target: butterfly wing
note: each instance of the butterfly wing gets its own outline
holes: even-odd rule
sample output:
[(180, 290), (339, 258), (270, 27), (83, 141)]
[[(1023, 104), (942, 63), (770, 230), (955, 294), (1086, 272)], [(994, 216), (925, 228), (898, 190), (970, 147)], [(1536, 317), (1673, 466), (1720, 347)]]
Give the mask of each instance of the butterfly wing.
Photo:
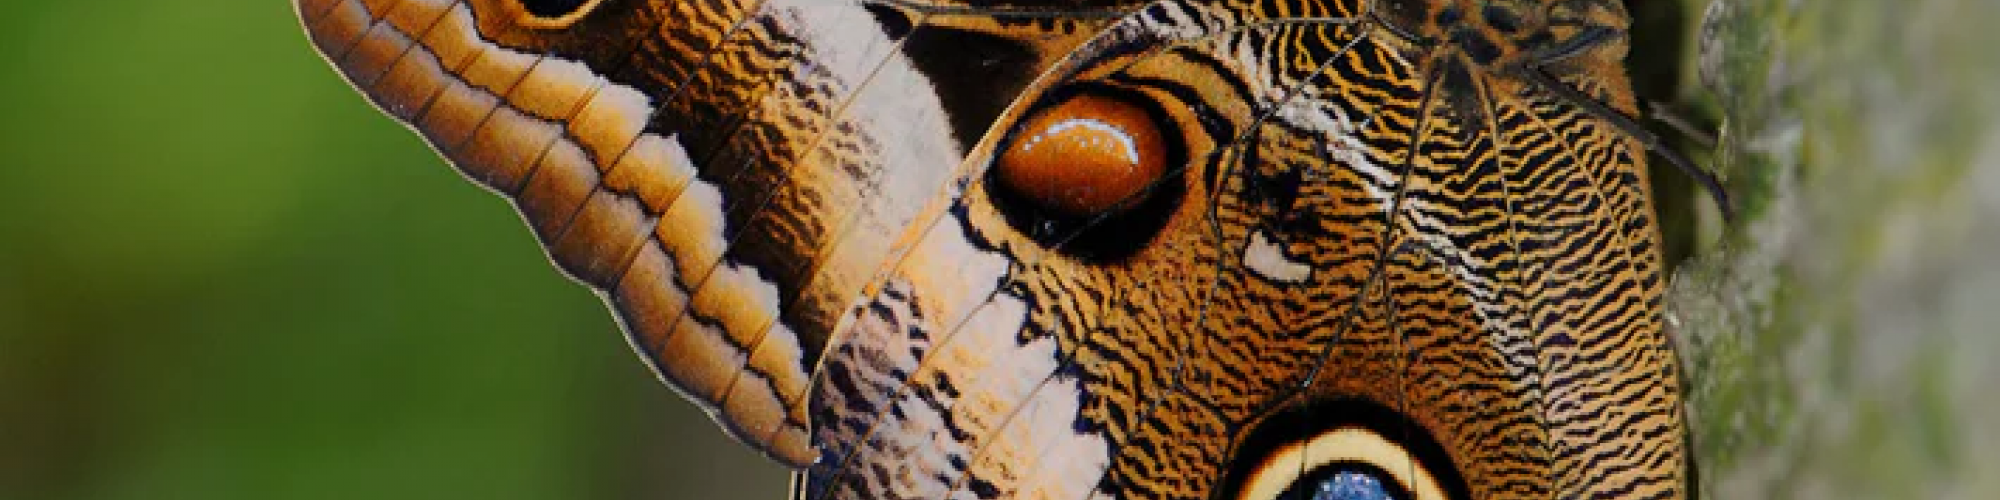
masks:
[[(1260, 498), (1323, 478), (1324, 464), (1373, 464), (1375, 476), (1421, 498), (1673, 491), (1679, 485), (1679, 440), (1679, 424), (1670, 353), (1659, 331), (1659, 277), (1639, 149), (1570, 104), (1520, 87), (1488, 88), (1473, 99), (1419, 62), (1356, 2), (1052, 1), (581, 0), (298, 0), (299, 14), (320, 51), (384, 111), (409, 124), (466, 175), (513, 201), (559, 267), (606, 297), (641, 355), (667, 380), (747, 443), (808, 472), (800, 492), (808, 498), (1084, 497)], [(1116, 194), (1107, 198), (1022, 182), (1066, 170), (1016, 170), (1039, 138), (1071, 137), (1156, 168), (1121, 177), (1082, 172), (1083, 186)], [(1595, 95), (1618, 97), (1625, 82), (1599, 71), (1564, 76)], [(1488, 106), (1482, 113), (1444, 112), (1467, 101)]]
[[(991, 17), (920, 14), (911, 7), (963, 7), (949, 2), (906, 2), (894, 5), (788, 0), (651, 0), (527, 1), (505, 0), (297, 0), (298, 14), (320, 52), (383, 111), (409, 125), (466, 176), (512, 201), (560, 269), (599, 292), (618, 314), (634, 346), (674, 388), (710, 409), (733, 434), (785, 462), (801, 466), (817, 458), (806, 435), (805, 390), (834, 324), (871, 282), (903, 229), (945, 189), (969, 143), (1038, 70), (1088, 35), (1090, 20), (1034, 24), (996, 22)], [(933, 75), (983, 83), (974, 92), (940, 91)], [(974, 60), (940, 52), (936, 39), (952, 40)]]
[[(832, 387), (818, 435), (829, 451), (806, 483), (807, 498), (935, 497), (949, 491), (991, 497), (1270, 498), (1351, 471), (1366, 471), (1394, 490), (1418, 498), (1675, 497), (1684, 485), (1675, 358), (1661, 328), (1659, 265), (1641, 146), (1558, 93), (1497, 75), (1457, 74), (1418, 58), (1426, 51), (1367, 15), (1365, 2), (1281, 3), (1161, 1), (1123, 18), (1036, 81), (973, 152), (971, 184), (890, 278), (908, 285), (884, 297), (880, 322), (857, 327), (856, 356), (831, 355), (827, 367), (882, 384), (855, 389)], [(1031, 151), (1089, 126), (1113, 131), (1085, 138), (1139, 164), (1155, 159), (1166, 166), (1129, 198), (1078, 213), (1075, 202), (1009, 172), (1042, 159)], [(1559, 69), (1564, 83), (1629, 112), (1632, 104), (1614, 46), (1599, 48)], [(929, 293), (990, 280), (997, 283), (942, 301)], [(1085, 169), (1086, 152), (1053, 160)]]

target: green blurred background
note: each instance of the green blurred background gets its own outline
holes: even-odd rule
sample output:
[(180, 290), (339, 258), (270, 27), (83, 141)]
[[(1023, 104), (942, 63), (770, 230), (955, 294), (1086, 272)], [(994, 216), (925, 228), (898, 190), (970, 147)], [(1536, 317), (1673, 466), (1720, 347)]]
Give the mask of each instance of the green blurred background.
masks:
[(367, 105), (309, 47), (287, 1), (277, 0), (10, 2), (15, 21), (0, 37), (0, 271), (0, 499), (781, 498), (787, 477), (777, 466), (729, 441), (704, 415), (660, 385), (631, 352), (598, 299), (555, 273), (515, 214), (501, 200), (464, 181), (411, 134)]
[[(411, 134), (370, 108), (312, 53), (284, 0), (16, 2), (14, 23), (0, 33), (0, 357), (0, 499), (591, 498), (781, 498), (783, 471), (725, 438), (701, 413), (658, 384), (628, 349), (596, 298), (557, 275), (505, 203), (460, 179)], [(1661, 176), (1675, 253), (1693, 253), (1676, 275), (1671, 308), (1689, 359), (1696, 444), (1708, 498), (2000, 498), (2000, 398), (1991, 397), (2000, 380), (2000, 253), (2000, 98), (2000, 58), (1991, 57), (2000, 7), (1989, 0), (1744, 0), (1632, 1), (1643, 23), (1632, 61), (1642, 92), (1721, 134), (1717, 143), (1677, 138), (1728, 178), (1745, 214), (1726, 228), (1673, 176)], [(1698, 84), (1695, 46), (1709, 43), (1710, 86)]]

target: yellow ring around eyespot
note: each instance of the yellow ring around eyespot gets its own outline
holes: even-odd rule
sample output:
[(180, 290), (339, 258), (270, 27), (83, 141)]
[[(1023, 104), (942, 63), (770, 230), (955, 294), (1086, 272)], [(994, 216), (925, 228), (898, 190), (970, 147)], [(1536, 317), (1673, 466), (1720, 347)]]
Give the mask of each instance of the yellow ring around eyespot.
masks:
[(588, 0), (569, 13), (559, 17), (551, 18), (544, 18), (531, 13), (523, 6), (519, 0), (503, 0), (510, 15), (517, 20), (517, 25), (525, 28), (536, 29), (558, 29), (567, 27), (594, 10), (604, 0)]
[(1345, 427), (1322, 433), (1307, 441), (1291, 443), (1270, 454), (1245, 483), (1238, 498), (1245, 500), (1263, 500), (1276, 498), (1288, 489), (1305, 474), (1323, 465), (1336, 462), (1356, 462), (1370, 464), (1383, 470), (1415, 496), (1414, 500), (1445, 500), (1447, 496), (1441, 484), (1408, 451), (1374, 432), (1363, 428)]

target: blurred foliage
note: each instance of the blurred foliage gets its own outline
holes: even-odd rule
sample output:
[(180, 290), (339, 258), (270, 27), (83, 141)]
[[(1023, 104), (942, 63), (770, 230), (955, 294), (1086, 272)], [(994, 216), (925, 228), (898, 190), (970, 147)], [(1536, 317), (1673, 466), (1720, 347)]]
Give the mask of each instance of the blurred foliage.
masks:
[(1741, 201), (1742, 212), (1713, 249), (1682, 268), (1674, 280), (1673, 309), (1691, 369), (1690, 408), (1706, 498), (1739, 498), (2000, 498), (2000, 477), (1989, 473), (2000, 458), (2000, 401), (1991, 397), (2000, 369), (1987, 358), (2000, 351), (2000, 272), (1993, 249), (2000, 244), (2000, 97), (2000, 59), (1989, 54), (2000, 5), (1986, 0), (1871, 1), (1719, 0), (1689, 7), (1705, 23), (1697, 34), (1708, 90), (1700, 99), (1724, 119), (1715, 160)]
[(612, 498), (781, 498), (786, 478), (778, 467), (732, 443), (695, 409), (662, 387), (630, 351), (598, 300), (556, 273), (504, 202), (464, 181), (408, 132), (366, 105), (309, 47), (287, 2), (274, 0), (152, 1), (10, 4), (14, 27), (0, 32), (0, 93), (6, 104), (0, 120), (0, 316), (0, 499)]

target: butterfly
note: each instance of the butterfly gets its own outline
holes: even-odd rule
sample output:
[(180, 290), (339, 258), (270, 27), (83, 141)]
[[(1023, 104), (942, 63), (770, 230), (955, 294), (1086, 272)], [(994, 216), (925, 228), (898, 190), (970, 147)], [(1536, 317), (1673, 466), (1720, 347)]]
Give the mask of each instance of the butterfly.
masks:
[(1690, 472), (1676, 354), (1663, 329), (1661, 257), (1644, 162), (1660, 143), (1629, 117), (1635, 105), (1622, 65), (1630, 16), (1613, 0), (294, 0), (313, 45), (384, 113), (407, 124), (470, 179), (512, 201), (560, 270), (600, 294), (655, 373), (742, 442), (796, 469), (795, 499), (983, 498), (1359, 499), (1685, 497)]

